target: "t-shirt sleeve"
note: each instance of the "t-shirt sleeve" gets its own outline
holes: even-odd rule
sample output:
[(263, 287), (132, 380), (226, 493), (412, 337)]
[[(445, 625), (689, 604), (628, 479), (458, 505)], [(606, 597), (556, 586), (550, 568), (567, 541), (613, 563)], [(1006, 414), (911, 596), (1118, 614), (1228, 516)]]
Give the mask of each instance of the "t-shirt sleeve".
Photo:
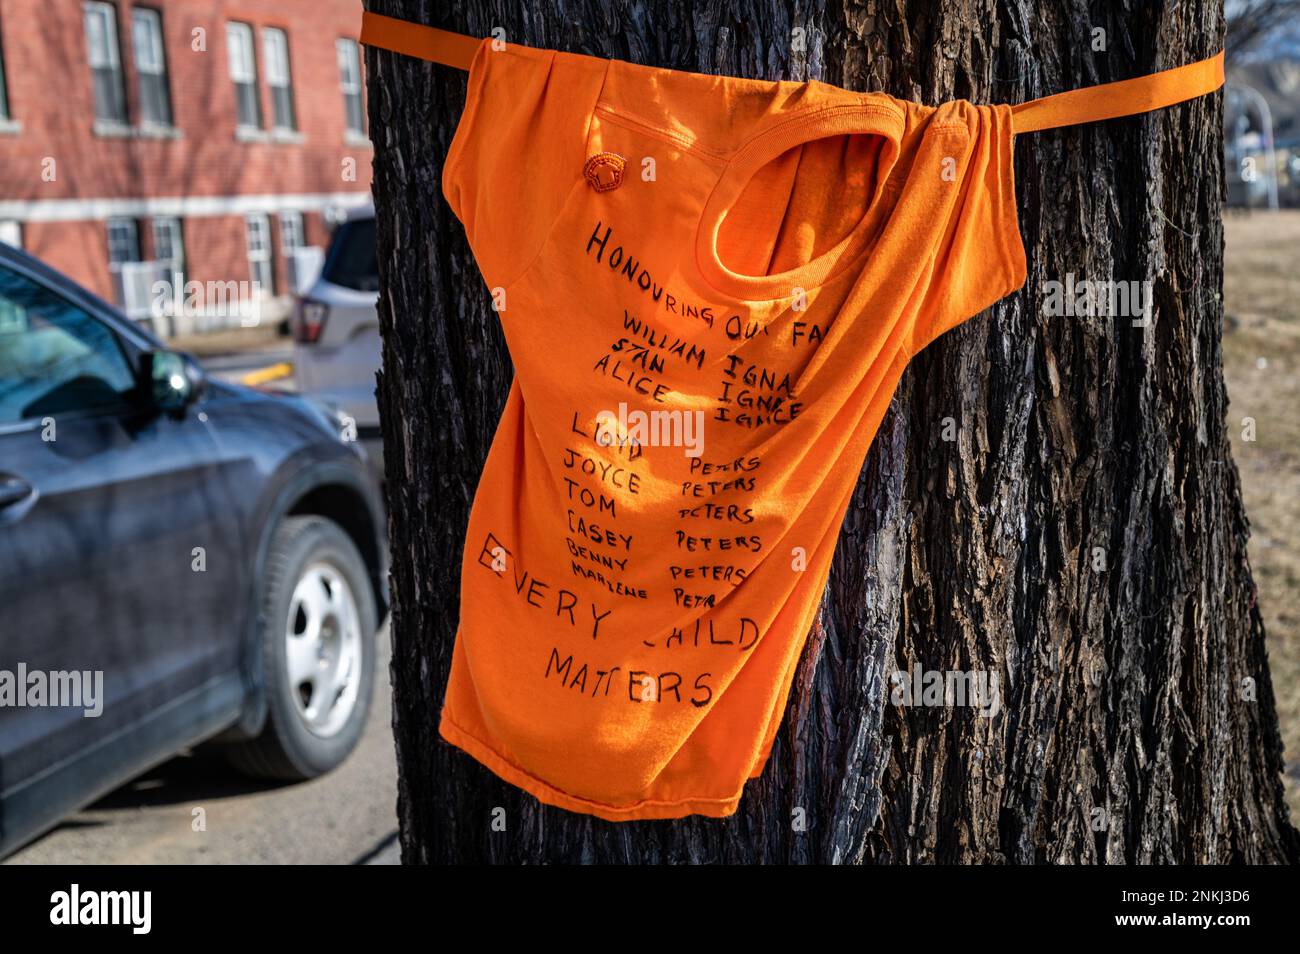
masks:
[(539, 251), (572, 189), (580, 184), (591, 117), (603, 78), (603, 69), (590, 59), (508, 43), (498, 49), (491, 38), (484, 38), (474, 57), (469, 75), (466, 103), (446, 158), (441, 181), (444, 196), (464, 226), (472, 250), (489, 287), (509, 284), (526, 269)]
[(938, 229), (938, 240), (930, 242), (929, 280), (912, 334), (912, 354), (917, 353), (940, 335), (985, 310), (1001, 298), (1023, 286), (1026, 275), (1026, 260), (1019, 229), (1013, 172), (1013, 138), (1009, 106), (975, 106), (962, 102), (954, 115), (945, 118), (945, 128), (934, 139), (940, 152), (926, 158), (927, 174), (938, 174), (933, 221)]

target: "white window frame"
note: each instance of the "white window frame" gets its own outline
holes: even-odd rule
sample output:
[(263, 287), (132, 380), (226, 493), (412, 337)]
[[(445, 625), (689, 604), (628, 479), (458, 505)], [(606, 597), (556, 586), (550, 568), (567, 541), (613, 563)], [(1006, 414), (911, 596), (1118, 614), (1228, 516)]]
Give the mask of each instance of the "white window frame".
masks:
[[(182, 221), (178, 216), (158, 216), (151, 219), (150, 225), (155, 259), (167, 263), (170, 267), (169, 271), (178, 271), (184, 274), (185, 254)], [(165, 256), (159, 252), (164, 242), (159, 240), (163, 233), (169, 233), (168, 243), (172, 254)]]
[(228, 68), (231, 81), (235, 86), (248, 85), (253, 88), (255, 112), (254, 123), (245, 122), (238, 114), (239, 96), (236, 97), (236, 123), (238, 128), (244, 130), (262, 130), (264, 121), (261, 104), (255, 44), (252, 26), (244, 21), (226, 21), (226, 37)]
[[(132, 42), (135, 67), (140, 85), (139, 106), (143, 114), (147, 100), (144, 94), (145, 76), (154, 77), (163, 90), (163, 106), (167, 115), (160, 117), (146, 117), (141, 114), (141, 123), (155, 127), (170, 128), (174, 125), (161, 12), (153, 7), (132, 7)], [(148, 35), (144, 37), (145, 45), (141, 44), (141, 29), (142, 25)]]
[[(122, 264), (140, 261), (140, 252), (138, 222), (133, 218), (125, 217), (113, 217), (106, 220), (106, 231), (109, 267), (110, 272), (115, 272), (120, 270)], [(131, 246), (130, 250), (133, 257), (114, 260), (114, 228), (129, 230), (131, 239)]]
[[(246, 251), (249, 264), (250, 281), (255, 283), (255, 293), (269, 296), (274, 294), (274, 264), (272, 256), (272, 240), (269, 216), (264, 213), (250, 213), (244, 217)], [(255, 249), (254, 240), (256, 231), (261, 233), (260, 241)], [(265, 282), (259, 273), (265, 271)]]
[[(292, 69), (287, 31), (279, 27), (264, 27), (262, 33), (264, 70), (268, 87), (272, 95), (272, 128), (276, 130), (292, 132), (297, 130), (296, 106), (293, 95)], [(288, 124), (282, 124), (275, 96), (276, 92), (282, 89), (287, 92), (289, 119)]]
[[(92, 82), (96, 70), (107, 70), (113, 73), (120, 114), (115, 116), (100, 116), (96, 110), (95, 118), (97, 122), (113, 125), (126, 125), (129, 121), (127, 104), (124, 89), (124, 76), (117, 27), (117, 10), (114, 4), (100, 0), (87, 0), (83, 6), (83, 27), (85, 34), (88, 64), (92, 73)], [(102, 26), (102, 38), (106, 49), (96, 49), (92, 39), (97, 35), (91, 26), (93, 18), (98, 18)]]
[[(347, 135), (354, 137), (366, 137), (365, 122), (364, 93), (361, 71), (360, 49), (358, 43), (350, 38), (341, 37), (336, 40), (336, 51), (340, 77), (340, 89), (344, 99), (344, 118)], [(352, 97), (356, 97), (360, 105), (358, 112), (360, 119), (360, 128), (351, 126), (349, 104)]]
[(284, 257), (289, 260), (296, 250), (306, 247), (304, 215), (300, 210), (285, 210), (278, 213), (281, 248)]

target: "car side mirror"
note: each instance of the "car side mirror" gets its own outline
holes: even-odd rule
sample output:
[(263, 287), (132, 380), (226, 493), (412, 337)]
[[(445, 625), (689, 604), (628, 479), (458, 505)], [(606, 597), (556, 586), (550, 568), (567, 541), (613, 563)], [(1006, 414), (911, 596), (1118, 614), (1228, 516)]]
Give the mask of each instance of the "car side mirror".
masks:
[(162, 411), (177, 412), (197, 400), (204, 388), (205, 378), (203, 371), (193, 359), (179, 352), (167, 351), (152, 351), (143, 355), (142, 380), (143, 390), (154, 407)]

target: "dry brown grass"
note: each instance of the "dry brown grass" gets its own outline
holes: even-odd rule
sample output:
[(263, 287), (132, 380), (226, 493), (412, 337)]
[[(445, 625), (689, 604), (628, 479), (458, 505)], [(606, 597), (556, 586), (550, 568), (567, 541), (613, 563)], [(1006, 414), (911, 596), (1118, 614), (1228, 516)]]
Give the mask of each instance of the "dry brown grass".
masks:
[[(1229, 398), (1228, 420), (1235, 459), (1241, 474), (1246, 511), (1252, 526), (1249, 554), (1266, 628), (1271, 672), (1287, 759), (1287, 789), (1294, 822), (1300, 819), (1300, 210), (1232, 216), (1226, 220), (1225, 326), (1224, 343), (1225, 376)], [(1243, 417), (1255, 419), (1255, 441), (1243, 440)]]

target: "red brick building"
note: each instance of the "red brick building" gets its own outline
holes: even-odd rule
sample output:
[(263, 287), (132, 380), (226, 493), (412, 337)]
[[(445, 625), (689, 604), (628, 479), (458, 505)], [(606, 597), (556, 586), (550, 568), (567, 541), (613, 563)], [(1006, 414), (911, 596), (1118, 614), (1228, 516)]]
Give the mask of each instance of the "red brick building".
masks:
[(20, 246), (102, 295), (138, 310), (141, 291), (156, 274), (182, 273), (186, 282), (248, 281), (272, 298), (285, 295), (325, 241), (332, 218), (369, 199), (371, 160), (358, 44), (361, 4), (355, 0), (0, 0), (0, 239)]

